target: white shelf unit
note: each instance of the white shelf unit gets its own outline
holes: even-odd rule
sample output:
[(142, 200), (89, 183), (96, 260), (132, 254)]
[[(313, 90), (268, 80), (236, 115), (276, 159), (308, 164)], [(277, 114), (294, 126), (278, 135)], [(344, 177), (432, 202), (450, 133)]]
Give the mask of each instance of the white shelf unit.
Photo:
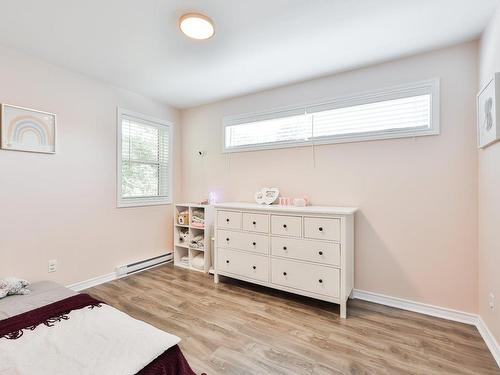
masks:
[[(209, 205), (203, 205), (190, 203), (175, 204), (174, 221), (174, 266), (193, 270), (206, 273), (208, 272), (211, 266), (211, 241), (213, 221), (213, 208)], [(193, 260), (195, 256), (203, 256), (202, 268), (195, 267)], [(193, 221), (197, 213), (202, 213), (204, 218), (204, 222), (202, 226)], [(196, 247), (191, 241), (198, 236), (201, 236), (200, 246)], [(181, 213), (185, 213), (184, 217), (185, 221), (179, 223), (179, 217)], [(188, 262), (183, 262), (183, 257)]]

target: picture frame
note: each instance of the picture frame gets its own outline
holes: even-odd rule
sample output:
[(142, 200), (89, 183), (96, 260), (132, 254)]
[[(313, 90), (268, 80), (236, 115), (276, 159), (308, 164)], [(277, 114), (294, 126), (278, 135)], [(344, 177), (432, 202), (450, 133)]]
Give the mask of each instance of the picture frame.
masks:
[(7, 104), (0, 104), (0, 148), (3, 150), (8, 150), (40, 153), (55, 154), (56, 150), (56, 126), (57, 121), (56, 114), (38, 110)]
[(477, 139), (479, 148), (484, 148), (499, 140), (500, 136), (500, 73), (496, 73), (493, 77), (482, 89), (477, 96)]

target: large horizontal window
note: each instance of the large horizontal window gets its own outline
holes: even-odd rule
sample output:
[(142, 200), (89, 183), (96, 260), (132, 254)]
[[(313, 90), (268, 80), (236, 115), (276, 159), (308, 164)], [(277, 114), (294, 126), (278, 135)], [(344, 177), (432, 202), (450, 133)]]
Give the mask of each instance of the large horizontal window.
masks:
[(228, 152), (308, 145), (403, 137), (409, 137), (439, 134), (439, 80), (434, 80), (347, 98), (325, 101), (289, 109), (249, 115), (233, 116), (224, 118), (224, 151)]

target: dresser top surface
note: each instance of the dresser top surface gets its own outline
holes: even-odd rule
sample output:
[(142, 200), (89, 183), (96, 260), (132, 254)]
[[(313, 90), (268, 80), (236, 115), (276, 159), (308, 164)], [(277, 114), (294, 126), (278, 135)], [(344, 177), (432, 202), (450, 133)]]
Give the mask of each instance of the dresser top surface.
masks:
[(225, 203), (220, 203), (214, 204), (215, 208), (231, 209), (236, 210), (249, 210), (269, 212), (283, 212), (309, 214), (324, 214), (347, 215), (353, 215), (359, 208), (353, 207), (318, 206), (309, 206), (303, 207), (274, 205), (263, 205), (255, 203), (241, 202), (227, 202)]

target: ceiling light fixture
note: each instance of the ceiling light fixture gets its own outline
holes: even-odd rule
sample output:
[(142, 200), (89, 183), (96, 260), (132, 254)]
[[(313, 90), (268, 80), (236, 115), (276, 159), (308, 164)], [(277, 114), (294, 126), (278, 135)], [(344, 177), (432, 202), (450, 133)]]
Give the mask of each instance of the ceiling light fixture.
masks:
[(179, 26), (181, 31), (187, 36), (193, 39), (202, 40), (211, 38), (215, 33), (215, 32), (212, 20), (208, 17), (204, 15), (197, 13), (188, 13), (180, 17), (179, 22)]

